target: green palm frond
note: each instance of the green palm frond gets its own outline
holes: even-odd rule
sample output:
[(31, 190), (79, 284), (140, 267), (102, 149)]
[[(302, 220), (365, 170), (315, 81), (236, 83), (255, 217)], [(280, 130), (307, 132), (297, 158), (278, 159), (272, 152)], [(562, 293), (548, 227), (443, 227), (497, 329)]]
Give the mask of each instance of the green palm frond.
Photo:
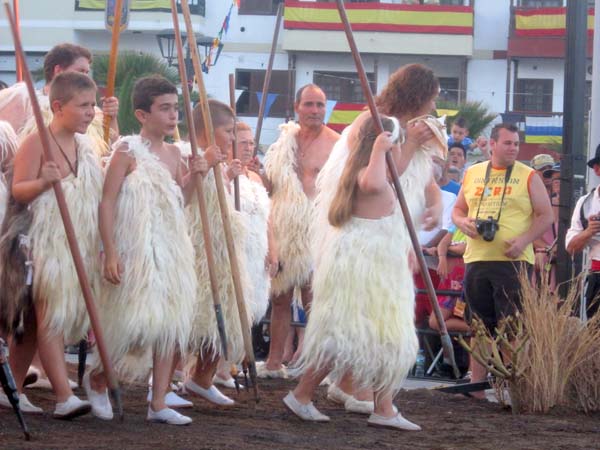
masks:
[(474, 139), (481, 134), (497, 115), (489, 110), (484, 106), (482, 101), (469, 101), (464, 103), (458, 104), (450, 102), (444, 102), (440, 101), (435, 103), (438, 109), (444, 109), (459, 110), (456, 116), (447, 118), (447, 128), (449, 133), (454, 118), (459, 116), (465, 118), (469, 126), (469, 136)]

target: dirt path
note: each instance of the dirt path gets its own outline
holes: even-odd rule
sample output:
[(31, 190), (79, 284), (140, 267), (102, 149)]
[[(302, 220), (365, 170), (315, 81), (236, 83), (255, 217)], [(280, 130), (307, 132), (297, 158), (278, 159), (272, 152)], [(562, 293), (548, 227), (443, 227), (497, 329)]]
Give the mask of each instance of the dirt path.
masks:
[(67, 423), (52, 419), (53, 395), (47, 391), (27, 390), (29, 398), (47, 412), (41, 416), (25, 416), (34, 438), (31, 442), (23, 441), (12, 411), (0, 408), (0, 449), (108, 449), (226, 449), (233, 450), (276, 449), (318, 449), (323, 450), (346, 449), (495, 449), (586, 449), (600, 448), (600, 415), (588, 416), (578, 414), (562, 415), (558, 413), (547, 416), (526, 415), (515, 417), (495, 404), (426, 390), (419, 390), (400, 393), (397, 404), (406, 417), (422, 426), (423, 432), (398, 432), (368, 428), (365, 416), (351, 415), (326, 400), (324, 387), (320, 389), (316, 405), (333, 419), (329, 424), (311, 424), (300, 421), (287, 412), (280, 400), (295, 383), (286, 381), (263, 381), (261, 387), (261, 401), (257, 406), (245, 393), (240, 397), (236, 406), (229, 409), (213, 407), (199, 399), (195, 399), (195, 408), (187, 411), (194, 421), (189, 427), (175, 427), (145, 422), (146, 405), (145, 401), (146, 389), (142, 386), (128, 386), (124, 390), (126, 420), (121, 424), (117, 421), (103, 422), (88, 416)]

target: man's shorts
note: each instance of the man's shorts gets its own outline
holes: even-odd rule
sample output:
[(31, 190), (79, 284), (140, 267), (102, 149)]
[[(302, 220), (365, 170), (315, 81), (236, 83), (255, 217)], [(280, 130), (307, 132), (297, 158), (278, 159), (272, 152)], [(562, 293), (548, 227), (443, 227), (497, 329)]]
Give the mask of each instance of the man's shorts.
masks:
[(466, 264), (464, 284), (465, 295), (472, 316), (480, 318), (492, 333), (501, 318), (514, 314), (520, 307), (521, 301), (519, 273), (523, 268), (530, 276), (533, 265), (523, 261), (480, 261)]

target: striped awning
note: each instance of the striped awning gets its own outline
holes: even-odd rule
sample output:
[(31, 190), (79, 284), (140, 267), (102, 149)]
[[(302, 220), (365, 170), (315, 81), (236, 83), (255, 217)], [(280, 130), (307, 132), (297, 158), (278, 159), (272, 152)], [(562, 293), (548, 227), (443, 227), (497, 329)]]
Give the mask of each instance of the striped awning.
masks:
[[(525, 37), (563, 36), (565, 36), (566, 24), (566, 8), (562, 7), (558, 8), (552, 8), (520, 9), (515, 9), (515, 35)], [(589, 36), (593, 34), (594, 16), (594, 8), (588, 9), (587, 26)]]
[[(465, 6), (431, 5), (410, 5), (375, 3), (354, 3), (346, 5), (347, 14), (354, 31), (398, 32), (405, 33), (461, 34), (470, 36), (473, 32), (473, 8)], [(284, 25), (286, 29), (315, 30), (343, 30), (338, 11), (335, 3), (317, 3), (286, 0), (285, 5), (285, 20)]]

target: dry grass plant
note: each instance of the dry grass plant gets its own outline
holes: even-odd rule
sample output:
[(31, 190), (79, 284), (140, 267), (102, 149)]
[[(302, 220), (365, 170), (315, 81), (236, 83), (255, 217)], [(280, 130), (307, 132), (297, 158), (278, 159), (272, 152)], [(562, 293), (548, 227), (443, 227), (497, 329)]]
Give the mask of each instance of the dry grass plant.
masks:
[[(567, 406), (588, 412), (600, 410), (600, 314), (585, 323), (573, 315), (579, 296), (579, 278), (572, 280), (566, 299), (562, 299), (550, 290), (546, 281), (541, 279), (539, 285), (532, 285), (526, 273), (521, 273), (522, 311), (513, 317), (500, 323), (493, 338), (480, 321), (474, 321), (474, 334), (471, 345), (463, 344), (476, 360), (483, 362), (497, 379), (496, 386), (501, 403), (504, 385), (508, 387), (513, 413), (527, 412), (546, 413), (555, 406)], [(504, 361), (498, 361), (498, 349), (502, 354)]]

